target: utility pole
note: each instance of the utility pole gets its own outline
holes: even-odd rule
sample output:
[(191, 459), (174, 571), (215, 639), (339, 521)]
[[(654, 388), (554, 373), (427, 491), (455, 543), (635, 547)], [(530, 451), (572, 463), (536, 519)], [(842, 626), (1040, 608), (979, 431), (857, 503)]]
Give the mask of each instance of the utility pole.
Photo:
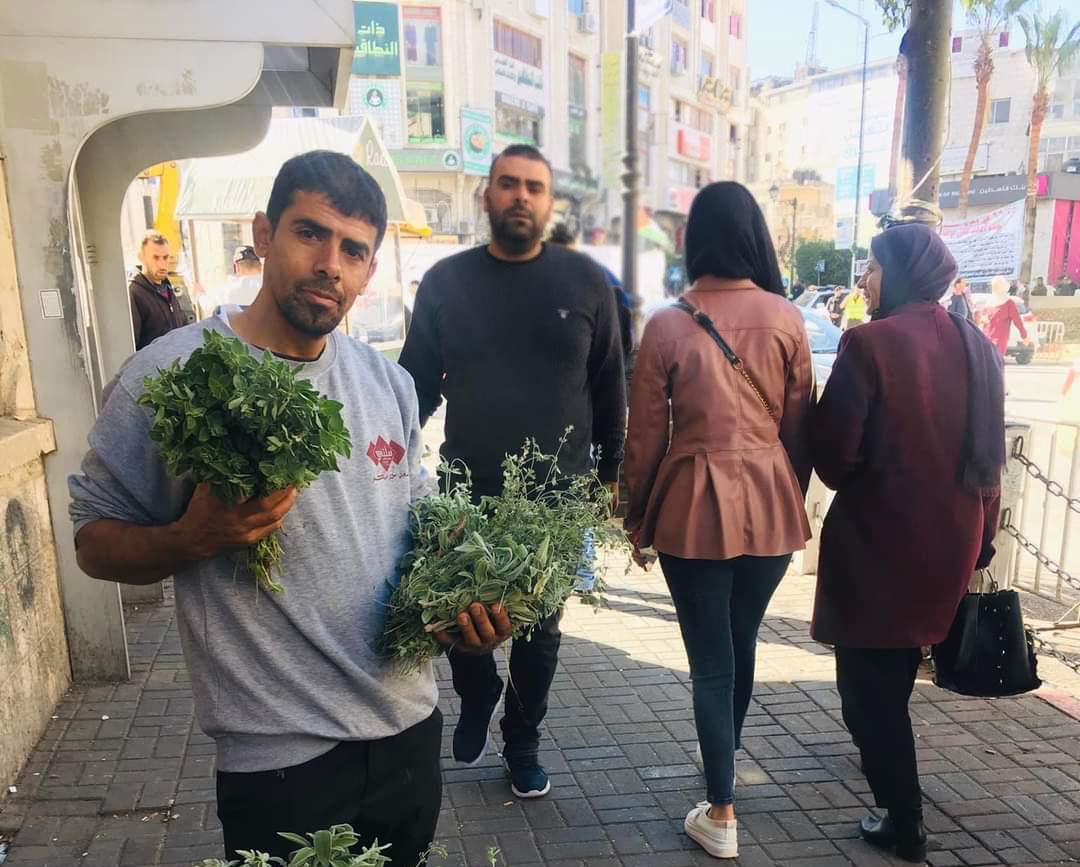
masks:
[(637, 170), (638, 154), (637, 108), (638, 92), (638, 35), (636, 31), (636, 0), (627, 0), (627, 30), (625, 38), (626, 73), (625, 114), (625, 145), (623, 159), (624, 170), (622, 174), (624, 204), (622, 234), (622, 277), (623, 287), (631, 300), (632, 329), (635, 345), (640, 339), (644, 325), (644, 312), (637, 279), (637, 228), (638, 193), (637, 184), (640, 175)]
[(911, 0), (909, 26), (900, 50), (906, 57), (908, 70), (902, 146), (903, 180), (900, 188), (901, 216), (909, 220), (939, 224), (942, 220), (939, 206), (940, 164), (944, 141), (948, 86), (950, 75), (950, 40), (953, 4), (939, 0)]
[(825, 0), (829, 5), (854, 17), (861, 23), (864, 29), (864, 36), (858, 145), (855, 194), (855, 204), (849, 285), (855, 287), (855, 262), (859, 239), (860, 215), (862, 204), (862, 184), (864, 149), (865, 115), (866, 109), (868, 60), (868, 46), (870, 35), (870, 21), (863, 16), (846, 8), (836, 0)]

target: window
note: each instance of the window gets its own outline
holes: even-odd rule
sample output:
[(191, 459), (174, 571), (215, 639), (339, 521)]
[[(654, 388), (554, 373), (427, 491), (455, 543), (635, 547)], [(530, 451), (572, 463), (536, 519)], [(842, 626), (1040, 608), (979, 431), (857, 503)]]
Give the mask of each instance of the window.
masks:
[(1010, 113), (1011, 99), (999, 99), (997, 100), (992, 100), (990, 106), (990, 124), (1008, 124), (1010, 117)]
[(741, 75), (738, 67), (730, 67), (730, 77), (732, 93), (733, 97), (737, 95), (740, 89), (741, 83)]
[(715, 4), (716, 0), (701, 0), (700, 5), (701, 17), (710, 22), (715, 22)]
[(410, 82), (406, 94), (407, 118), (407, 138), (409, 144), (446, 143), (445, 120), (442, 83)]
[(957, 54), (962, 52), (963, 44), (963, 37), (957, 36), (952, 38), (952, 53)]
[(702, 110), (680, 100), (673, 100), (673, 116), (675, 121), (707, 134), (712, 135), (714, 127), (714, 117), (712, 112)]
[(405, 61), (407, 66), (435, 68), (442, 68), (441, 46), (441, 30), (440, 9), (436, 7), (407, 7), (403, 8)]
[(586, 84), (587, 76), (585, 59), (574, 55), (569, 55), (568, 82), (569, 122), (569, 154), (571, 167), (587, 165), (587, 129)]
[(1060, 170), (1065, 159), (1068, 140), (1064, 137), (1053, 137), (1040, 140), (1038, 151), (1039, 155), (1037, 167), (1039, 171), (1053, 172)]
[(671, 70), (672, 74), (677, 75), (683, 74), (687, 71), (688, 63), (688, 49), (687, 42), (677, 37), (673, 37), (672, 42), (671, 65)]
[(452, 215), (452, 196), (438, 189), (422, 188), (417, 188), (409, 192), (410, 196), (423, 206), (427, 223), (437, 233), (452, 234), (456, 232)]
[(729, 16), (729, 35), (735, 37), (733, 38), (741, 39), (742, 35), (742, 14), (734, 13)]
[(677, 185), (699, 189), (710, 181), (707, 170), (695, 165), (672, 159), (669, 163), (669, 181)]
[(699, 64), (699, 87), (703, 85), (705, 78), (713, 76), (715, 62), (713, 56), (707, 52), (702, 52)]
[(1004, 31), (999, 34), (998, 43), (998, 48), (1007, 48), (1009, 45), (1009, 31)]
[(655, 48), (656, 41), (654, 29), (651, 26), (650, 28), (640, 33), (640, 46), (651, 50)]
[(567, 0), (567, 10), (571, 15), (581, 17), (585, 12), (585, 0)]
[(531, 144), (538, 147), (542, 145), (541, 132), (543, 119), (542, 114), (521, 106), (510, 104), (503, 95), (497, 92), (495, 116), (497, 133), (504, 138), (517, 142)]
[(519, 30), (496, 19), (494, 25), (494, 49), (498, 52), (538, 68), (542, 68), (542, 43), (540, 38)]

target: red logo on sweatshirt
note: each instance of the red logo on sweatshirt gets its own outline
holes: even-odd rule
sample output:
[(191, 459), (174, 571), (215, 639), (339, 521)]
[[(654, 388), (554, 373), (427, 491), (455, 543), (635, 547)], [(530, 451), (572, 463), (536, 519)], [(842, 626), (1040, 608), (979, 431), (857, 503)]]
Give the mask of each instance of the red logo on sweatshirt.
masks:
[(377, 440), (369, 444), (366, 454), (372, 462), (382, 467), (384, 471), (389, 471), (391, 465), (399, 464), (405, 456), (406, 452), (403, 446), (392, 440), (388, 442), (380, 435)]

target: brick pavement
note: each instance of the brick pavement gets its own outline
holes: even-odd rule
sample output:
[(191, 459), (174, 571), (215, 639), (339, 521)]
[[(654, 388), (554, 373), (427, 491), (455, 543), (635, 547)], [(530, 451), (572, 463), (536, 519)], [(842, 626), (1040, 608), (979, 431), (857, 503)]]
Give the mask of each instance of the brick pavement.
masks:
[[(694, 757), (695, 738), (686, 662), (670, 601), (658, 573), (629, 572), (618, 565), (609, 571), (611, 609), (596, 613), (574, 602), (568, 607), (561, 666), (554, 684), (542, 758), (554, 778), (551, 796), (524, 804), (512, 797), (495, 754), (473, 769), (456, 766), (449, 758), (449, 735), (458, 708), (444, 663), (438, 666), (448, 724), (444, 741), (446, 791), (438, 836), (451, 855), (435, 864), (480, 867), (492, 845), (509, 867), (684, 867), (715, 863), (682, 834), (683, 815), (703, 794), (703, 780)], [(133, 677), (129, 684), (74, 687), (66, 696), (0, 813), (0, 833), (16, 834), (5, 867), (186, 867), (220, 853), (220, 830), (215, 816), (213, 746), (193, 723), (191, 698), (170, 603), (127, 613)], [(757, 687), (738, 763), (741, 866), (876, 867), (892, 863), (856, 839), (855, 824), (867, 808), (867, 790), (839, 716), (830, 652), (807, 637), (812, 582), (788, 576), (762, 628)], [(1035, 695), (994, 701), (958, 698), (920, 682), (913, 705), (927, 805), (927, 822), (938, 847), (930, 856), (931, 865), (1054, 864), (1080, 863), (1080, 722)]]

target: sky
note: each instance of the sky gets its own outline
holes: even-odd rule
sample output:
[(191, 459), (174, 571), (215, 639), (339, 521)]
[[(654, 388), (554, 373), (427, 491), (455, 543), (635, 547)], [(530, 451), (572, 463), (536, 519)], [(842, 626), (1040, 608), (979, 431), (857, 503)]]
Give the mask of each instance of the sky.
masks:
[[(750, 0), (747, 4), (750, 76), (753, 81), (769, 75), (792, 76), (796, 64), (805, 61), (814, 0)], [(821, 64), (832, 69), (861, 64), (863, 26), (853, 18), (820, 0), (816, 55)], [(889, 33), (881, 21), (879, 8), (873, 0), (842, 0), (848, 8), (865, 16), (871, 23), (869, 54), (871, 60), (896, 57), (901, 32)], [(1076, 0), (1041, 0), (1041, 8), (1045, 14), (1061, 8), (1077, 10)], [(961, 3), (955, 2), (953, 22), (954, 30), (967, 28)], [(1072, 21), (1080, 20), (1080, 14), (1073, 10)]]

